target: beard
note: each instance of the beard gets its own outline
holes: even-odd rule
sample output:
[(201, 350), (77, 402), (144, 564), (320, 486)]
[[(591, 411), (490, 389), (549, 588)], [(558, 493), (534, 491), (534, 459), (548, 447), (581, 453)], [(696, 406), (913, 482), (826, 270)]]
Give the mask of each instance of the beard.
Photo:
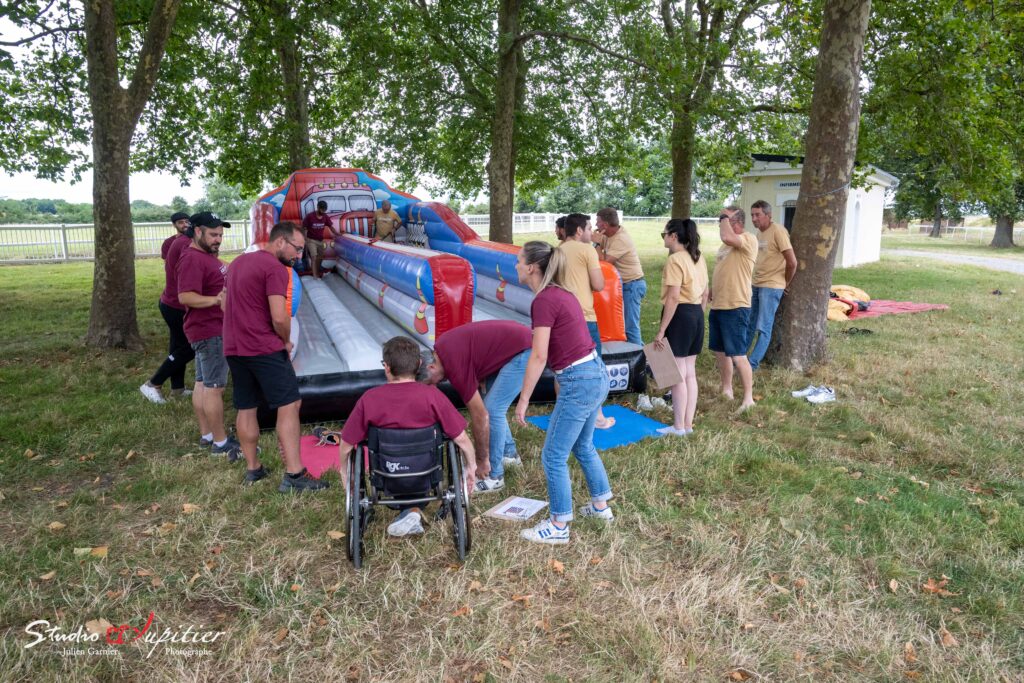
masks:
[(218, 255), (220, 244), (208, 244), (203, 241), (199, 241), (199, 245), (206, 253), (214, 255)]
[(284, 251), (275, 252), (275, 255), (279, 261), (281, 263), (287, 267), (294, 268), (299, 259), (289, 259), (284, 256)]

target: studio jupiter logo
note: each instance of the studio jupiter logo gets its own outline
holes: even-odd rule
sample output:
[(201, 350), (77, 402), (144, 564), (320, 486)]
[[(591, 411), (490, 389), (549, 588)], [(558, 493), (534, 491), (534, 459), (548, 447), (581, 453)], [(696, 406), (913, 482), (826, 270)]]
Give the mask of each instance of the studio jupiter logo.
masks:
[(188, 625), (173, 627), (166, 627), (159, 624), (155, 613), (151, 612), (147, 616), (136, 620), (137, 626), (127, 622), (115, 626), (101, 619), (79, 624), (74, 630), (67, 630), (46, 620), (35, 620), (26, 625), (25, 632), (33, 639), (24, 645), (24, 649), (31, 649), (45, 642), (53, 643), (61, 648), (59, 654), (66, 656), (101, 655), (108, 656), (118, 656), (128, 647), (134, 646), (142, 650), (147, 659), (158, 653), (174, 656), (192, 657), (212, 655), (215, 644), (226, 635), (225, 631), (206, 630), (203, 625)]

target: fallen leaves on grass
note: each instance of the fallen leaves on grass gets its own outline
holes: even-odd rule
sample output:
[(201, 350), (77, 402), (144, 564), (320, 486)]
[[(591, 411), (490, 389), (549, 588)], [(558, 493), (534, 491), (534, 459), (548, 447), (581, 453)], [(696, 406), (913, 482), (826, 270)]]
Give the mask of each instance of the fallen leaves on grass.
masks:
[(947, 648), (958, 647), (960, 642), (944, 627), (940, 627), (939, 632), (942, 646)]
[(165, 522), (158, 527), (157, 531), (158, 535), (163, 536), (169, 533), (175, 529), (177, 525), (171, 522)]
[(130, 461), (135, 458), (138, 454), (135, 450), (129, 450), (129, 451), (126, 455), (125, 459), (126, 461)]
[(514, 603), (519, 603), (525, 608), (529, 608), (531, 599), (534, 597), (532, 594), (523, 595), (517, 594), (513, 594), (511, 598)]
[(185, 514), (193, 514), (201, 509), (200, 506), (194, 504), (188, 503), (184, 503), (182, 506), (182, 512)]
[(483, 588), (482, 582), (475, 580), (470, 582), (468, 589), (470, 591), (481, 591)]
[(123, 596), (124, 592), (120, 590), (110, 590), (105, 593), (107, 598), (111, 600), (115, 600)]
[(106, 558), (109, 552), (109, 546), (104, 545), (104, 546), (93, 547), (90, 551), (90, 555), (97, 558)]
[(330, 530), (326, 532), (328, 537), (332, 540), (339, 540), (345, 537), (346, 535), (344, 532), (336, 530)]
[(105, 619), (99, 617), (99, 619), (87, 621), (85, 625), (86, 630), (89, 634), (97, 636), (105, 636), (108, 630), (113, 627), (111, 623)]
[(596, 557), (591, 557), (589, 561), (590, 565), (595, 566), (600, 565), (603, 561), (603, 557), (595, 556)]
[(729, 679), (735, 681), (745, 681), (751, 679), (752, 677), (751, 673), (745, 669), (741, 668), (736, 668), (730, 672)]
[(58, 573), (54, 570), (42, 575), (38, 577), (39, 580), (44, 582), (53, 580)]
[(472, 615), (472, 609), (468, 605), (464, 605), (464, 606), (454, 611), (452, 614), (453, 617), (464, 617)]
[(150, 583), (152, 587), (157, 588), (162, 587), (164, 583), (163, 579), (159, 577), (153, 577)]
[(899, 585), (898, 581), (895, 579), (890, 579), (888, 586), (891, 592), (894, 593), (898, 592)]
[(24, 453), (24, 457), (27, 459), (31, 460), (35, 458), (37, 454), (31, 449), (26, 449)]
[(276, 633), (273, 640), (274, 644), (280, 644), (288, 637), (289, 633), (289, 629), (285, 627), (281, 627)]
[(801, 590), (805, 589), (808, 585), (807, 578), (799, 577), (793, 581), (793, 587), (797, 590)]
[(867, 503), (868, 502), (859, 497), (856, 497), (854, 503), (862, 505), (866, 505)]
[(58, 532), (66, 528), (66, 525), (60, 522), (55, 521), (48, 524), (47, 527), (51, 532)]
[(290, 590), (295, 593), (301, 591), (302, 587), (300, 584), (294, 583), (290, 586)]
[(136, 571), (136, 576), (141, 577), (146, 577), (153, 576), (154, 572), (148, 569), (141, 568)]
[(904, 661), (908, 664), (912, 664), (918, 661), (916, 650), (912, 642), (907, 641), (904, 646), (904, 654), (903, 652)]
[(917, 479), (915, 476), (911, 475), (908, 480), (912, 482), (919, 485), (926, 489), (930, 488), (930, 483), (928, 482)]
[(548, 567), (555, 573), (560, 574), (564, 574), (565, 568), (564, 563), (553, 558), (548, 561)]
[(948, 584), (950, 578), (943, 575), (941, 580), (937, 581), (930, 577), (927, 582), (921, 586), (923, 592), (939, 595), (941, 597), (949, 597), (961, 595), (959, 593), (955, 593), (950, 591), (945, 588)]
[(210, 548), (209, 552), (215, 555), (217, 555), (221, 554), (223, 550), (222, 546), (218, 545)]

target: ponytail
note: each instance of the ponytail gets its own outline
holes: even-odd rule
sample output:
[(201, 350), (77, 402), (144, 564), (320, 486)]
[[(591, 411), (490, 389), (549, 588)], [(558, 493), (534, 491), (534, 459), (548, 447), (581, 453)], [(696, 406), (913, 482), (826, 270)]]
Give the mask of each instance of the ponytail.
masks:
[(668, 221), (665, 228), (666, 233), (675, 234), (679, 242), (685, 249), (691, 257), (694, 263), (697, 263), (701, 255), (699, 247), (700, 237), (696, 224), (692, 219), (677, 219), (675, 218)]
[(538, 265), (543, 275), (540, 284), (540, 290), (552, 285), (564, 289), (564, 276), (566, 261), (565, 255), (561, 250), (541, 241), (530, 241), (525, 244), (522, 249), (524, 260), (527, 265)]

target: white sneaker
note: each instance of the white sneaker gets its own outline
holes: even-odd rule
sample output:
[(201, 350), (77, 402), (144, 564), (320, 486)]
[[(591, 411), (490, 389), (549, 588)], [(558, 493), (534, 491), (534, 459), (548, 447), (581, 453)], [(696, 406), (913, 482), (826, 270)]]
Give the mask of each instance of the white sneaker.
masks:
[(791, 396), (795, 398), (804, 398), (818, 392), (822, 387), (818, 387), (814, 385), (808, 385), (807, 387), (801, 390), (791, 392)]
[(165, 404), (166, 402), (165, 398), (164, 398), (160, 389), (147, 383), (140, 386), (140, 392), (150, 401), (157, 404)]
[(474, 487), (474, 492), (479, 493), (486, 493), (501, 490), (504, 486), (504, 478), (500, 477), (496, 479), (487, 477), (478, 481), (477, 481)]
[(507, 468), (510, 467), (517, 467), (522, 466), (522, 458), (518, 455), (513, 456), (503, 456), (503, 467)]
[(393, 537), (402, 537), (415, 534), (422, 534), (424, 530), (419, 512), (411, 509), (407, 509), (400, 514), (387, 528), (387, 533)]
[(652, 411), (654, 408), (650, 396), (643, 394), (639, 396), (637, 402), (637, 406), (638, 410), (645, 411)]
[(542, 521), (534, 527), (527, 529), (521, 531), (521, 537), (529, 541), (536, 543), (558, 545), (567, 544), (569, 541), (569, 530), (568, 525), (561, 529), (556, 528), (549, 518)]
[(660, 434), (665, 435), (685, 436), (689, 434), (692, 430), (681, 429), (677, 429), (670, 425), (655, 430)]
[(806, 397), (809, 402), (815, 404), (820, 404), (830, 402), (834, 402), (836, 399), (834, 389), (829, 387), (821, 386), (818, 391)]
[(582, 518), (595, 518), (610, 522), (615, 519), (610, 506), (603, 509), (597, 509), (592, 503), (590, 503), (577, 509), (577, 513)]

